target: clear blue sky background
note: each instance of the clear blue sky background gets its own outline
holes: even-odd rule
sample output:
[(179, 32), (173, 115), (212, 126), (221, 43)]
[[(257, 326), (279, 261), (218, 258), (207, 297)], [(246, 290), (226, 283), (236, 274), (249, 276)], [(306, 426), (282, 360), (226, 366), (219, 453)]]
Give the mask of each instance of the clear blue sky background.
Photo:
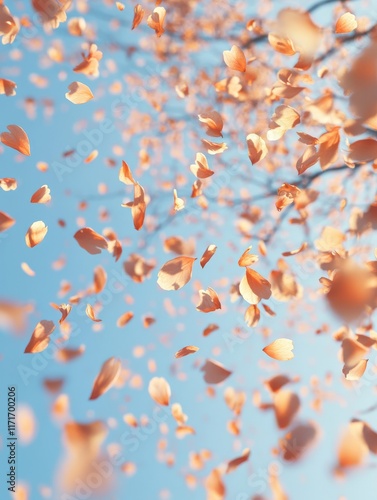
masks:
[[(161, 434), (157, 429), (134, 451), (124, 450), (125, 460), (135, 462), (139, 471), (129, 478), (117, 470), (115, 490), (103, 498), (121, 500), (158, 500), (160, 490), (170, 489), (172, 499), (206, 498), (202, 485), (190, 492), (185, 483), (190, 450), (211, 449), (213, 457), (198, 475), (203, 478), (220, 463), (236, 457), (246, 446), (251, 448), (251, 460), (225, 477), (228, 500), (243, 500), (259, 493), (271, 498), (268, 484), (264, 482), (264, 491), (257, 491), (250, 483), (250, 476), (255, 473), (261, 480), (273, 458), (271, 451), (285, 431), (277, 431), (273, 413), (259, 411), (250, 403), (253, 390), (261, 388), (261, 381), (277, 373), (300, 375), (301, 381), (293, 387), (298, 393), (316, 374), (323, 389), (336, 393), (340, 400), (324, 401), (322, 413), (310, 409), (311, 393), (301, 396), (302, 405), (298, 421), (315, 420), (321, 428), (319, 440), (303, 460), (293, 465), (281, 462), (281, 482), (291, 500), (339, 500), (374, 500), (376, 490), (375, 457), (370, 458), (366, 468), (348, 474), (343, 481), (335, 480), (332, 474), (341, 430), (362, 410), (374, 404), (373, 382), (358, 391), (345, 388), (342, 381), (341, 364), (337, 357), (339, 346), (330, 335), (315, 335), (314, 331), (326, 322), (333, 333), (342, 323), (330, 314), (320, 298), (308, 293), (292, 314), (285, 303), (271, 301), (277, 317), (266, 317), (244, 342), (230, 349), (226, 341), (235, 326), (243, 326), (244, 303), (231, 304), (225, 290), (215, 284), (222, 276), (243, 277), (236, 260), (249, 244), (257, 248), (258, 239), (242, 239), (234, 226), (229, 208), (209, 207), (220, 216), (211, 223), (190, 219), (190, 208), (171, 218), (157, 234), (134, 231), (129, 210), (119, 205), (132, 194), (118, 182), (118, 171), (122, 158), (135, 170), (138, 160), (140, 134), (126, 143), (121, 139), (121, 128), (127, 120), (116, 120), (112, 108), (116, 97), (107, 91), (114, 79), (121, 80), (128, 75), (140, 75), (148, 89), (150, 77), (138, 64), (141, 59), (162, 75), (168, 64), (156, 65), (151, 53), (141, 49), (129, 58), (119, 51), (111, 51), (110, 42), (139, 46), (142, 37), (155, 36), (144, 24), (134, 33), (126, 26), (113, 33), (101, 12), (130, 24), (132, 8), (127, 4), (124, 13), (93, 1), (93, 9), (85, 19), (98, 30), (97, 44), (104, 53), (101, 77), (92, 81), (71, 71), (80, 51), (80, 41), (69, 36), (65, 24), (50, 36), (37, 27), (44, 48), (39, 52), (26, 50), (27, 40), (20, 35), (14, 46), (0, 46), (0, 76), (17, 81), (17, 96), (10, 98), (0, 95), (0, 130), (11, 124), (21, 125), (29, 134), (32, 156), (23, 159), (12, 149), (4, 148), (0, 157), (0, 177), (15, 177), (19, 183), (16, 192), (0, 192), (0, 209), (16, 219), (16, 225), (0, 236), (1, 273), (0, 298), (34, 304), (27, 330), (19, 337), (8, 331), (1, 331), (0, 364), (1, 376), (0, 429), (4, 437), (6, 422), (6, 390), (9, 385), (17, 385), (18, 403), (32, 407), (37, 423), (36, 436), (28, 446), (18, 446), (18, 481), (29, 484), (29, 500), (40, 500), (40, 486), (53, 487), (52, 499), (59, 499), (55, 479), (63, 453), (61, 425), (51, 418), (50, 409), (53, 399), (42, 387), (43, 378), (65, 377), (64, 393), (68, 394), (72, 419), (81, 422), (115, 418), (119, 426), (109, 430), (105, 445), (118, 441), (128, 428), (121, 419), (124, 413), (151, 416), (156, 405), (148, 395), (147, 388), (151, 376), (147, 367), (147, 359), (154, 358), (157, 364), (156, 374), (170, 381), (173, 402), (180, 402), (197, 434), (180, 440), (174, 437), (174, 419), (169, 415), (168, 451), (175, 453), (175, 465), (170, 468), (156, 460), (156, 447)], [(91, 285), (94, 267), (102, 264), (110, 278), (121, 275), (125, 290), (113, 295), (101, 312), (103, 331), (94, 332), (92, 322), (75, 307), (68, 319), (78, 325), (80, 333), (68, 341), (67, 347), (87, 346), (83, 356), (67, 364), (52, 360), (25, 384), (20, 376), (20, 365), (32, 367), (32, 356), (23, 353), (34, 326), (42, 319), (58, 321), (59, 315), (49, 306), (50, 302), (66, 302), (69, 296)], [(196, 238), (196, 256), (200, 257), (208, 244), (217, 244), (217, 254), (203, 271), (196, 262), (192, 282), (177, 293), (162, 292), (156, 283), (159, 266), (174, 256), (163, 251), (163, 238), (173, 235)], [(85, 120), (85, 130), (99, 127), (92, 114), (100, 107), (116, 127), (98, 146), (99, 156), (93, 163), (80, 165), (60, 181), (53, 169), (54, 162), (63, 162), (62, 152), (78, 146), (84, 135), (74, 129), (78, 120)], [(109, 253), (90, 256), (74, 240), (78, 216), (85, 216), (85, 224), (99, 232), (105, 227), (113, 227), (122, 240), (130, 240), (117, 264)], [(143, 378), (143, 389), (114, 388), (96, 401), (88, 401), (93, 381), (104, 361), (112, 355), (121, 358), (123, 365)], [(271, 329), (272, 338), (288, 337), (294, 340), (296, 358), (273, 371), (262, 367), (264, 340), (260, 333), (263, 326)], [(245, 390), (248, 398), (242, 416), (242, 430), (237, 451), (225, 424), (233, 417), (224, 402), (222, 394), (227, 386)], [(302, 233), (285, 225), (256, 269), (265, 275), (274, 268), (281, 251), (298, 247), (302, 241)], [(205, 315), (196, 311), (192, 301), (195, 279), (224, 293), (224, 311)], [(202, 374), (198, 368), (207, 357), (217, 359), (234, 373), (222, 386), (216, 388), (217, 398), (208, 399)], [(132, 251), (157, 260), (157, 265), (149, 278), (140, 286), (124, 275), (122, 264)], [(164, 222), (172, 203), (170, 192), (160, 190), (154, 177), (147, 171), (139, 180), (152, 199), (151, 212)], [(199, 67), (220, 65), (222, 51), (230, 46), (225, 39), (191, 56), (185, 73), (192, 77)], [(164, 110), (188, 122), (187, 130), (199, 130), (194, 113), (188, 114), (185, 107), (160, 75), (158, 84), (169, 93), (170, 99)], [(76, 80), (89, 84), (96, 98), (83, 106), (74, 106), (64, 98), (68, 84)], [(158, 170), (168, 167), (170, 181), (193, 161), (195, 153), (187, 140), (184, 153), (188, 160), (186, 167), (167, 154), (152, 167)], [(49, 228), (45, 241), (33, 249), (27, 248), (23, 240), (27, 229), (35, 220), (43, 220)], [(67, 62), (43, 65), (52, 38), (62, 39)], [(304, 272), (293, 257), (289, 262), (306, 289), (316, 289), (321, 272)], [(29, 204), (30, 196), (44, 183), (50, 187), (53, 201), (47, 206)], [(248, 163), (247, 152), (231, 148), (220, 157), (223, 164)], [(325, 225), (332, 224), (345, 229), (348, 220), (335, 215), (319, 220), (310, 238), (315, 239)], [(191, 343), (201, 350), (193, 356), (176, 361), (173, 354), (180, 348)], [(166, 297), (178, 308), (185, 306), (187, 315), (169, 317), (162, 304)], [(116, 319), (129, 308), (136, 316), (125, 329), (116, 328)], [(28, 120), (22, 102), (30, 96), (36, 100), (36, 119)], [(324, 8), (316, 12), (314, 19), (325, 27), (332, 23), (330, 9)], [(5, 486), (5, 449), (1, 443), (1, 499), (8, 498)], [(18, 1), (10, 5), (13, 15), (31, 14), (27, 1)], [(47, 88), (37, 88), (28, 78), (33, 72), (48, 79)], [(70, 280), (73, 291), (61, 300), (57, 296), (61, 281)], [(49, 119), (43, 115), (42, 99), (54, 101), (54, 115)], [(149, 330), (143, 329), (141, 317), (149, 312), (158, 320)], [(218, 323), (221, 329), (206, 338), (202, 338), (202, 331), (210, 322)], [(64, 254), (68, 264), (60, 271), (54, 271), (50, 264)], [(147, 346), (147, 354), (138, 360), (132, 356), (132, 349), (138, 345)], [(245, 187), (253, 194), (260, 188), (232, 178), (236, 188)], [(110, 194), (102, 197), (96, 192), (99, 181), (107, 183)], [(21, 262), (27, 262), (37, 274), (30, 278), (20, 269)], [(98, 217), (100, 207), (106, 207), (112, 218), (102, 223)], [(278, 2), (279, 6), (308, 7), (312, 2)], [(23, 52), (21, 61), (12, 61), (8, 56), (16, 47)], [(143, 99), (134, 109), (151, 114), (151, 107)], [(119, 70), (113, 74), (105, 68), (109, 59), (116, 61)], [(122, 144), (125, 154), (119, 158), (112, 151), (113, 144)], [(366, 13), (367, 2), (355, 2), (355, 12)], [(48, 172), (41, 172), (35, 167), (39, 160), (49, 163)], [(330, 372), (334, 377), (334, 384), (326, 389), (323, 378)], [(116, 169), (107, 167), (104, 160), (109, 156), (117, 159)], [(377, 428), (377, 414), (370, 413), (368, 420), (372, 427)], [(174, 374), (175, 370), (186, 372), (187, 380), (182, 382)], [(88, 209), (80, 213), (77, 204), (88, 199)], [(188, 198), (191, 189), (188, 184), (178, 192)], [(271, 200), (258, 204), (273, 213)], [(130, 307), (124, 300), (125, 294), (134, 297), (134, 304)], [(59, 70), (68, 73), (64, 81), (59, 80)], [(308, 331), (300, 332), (300, 324), (310, 324)], [(123, 95), (133, 90), (123, 82)], [(254, 6), (247, 6), (248, 17), (252, 17)], [(58, 219), (66, 220), (66, 228), (58, 226)], [(161, 342), (163, 336), (169, 336), (169, 346)], [(220, 159), (209, 159), (221, 169)], [(278, 186), (286, 174), (273, 180)], [(213, 351), (217, 346), (222, 350), (218, 356)], [(231, 249), (229, 242), (236, 244), (237, 252)], [(263, 400), (269, 401), (267, 392), (263, 391)]]

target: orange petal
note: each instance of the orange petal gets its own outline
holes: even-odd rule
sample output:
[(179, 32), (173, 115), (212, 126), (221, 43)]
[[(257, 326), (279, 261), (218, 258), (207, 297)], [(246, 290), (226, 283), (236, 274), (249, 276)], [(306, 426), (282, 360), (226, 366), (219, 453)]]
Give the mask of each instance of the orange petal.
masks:
[(141, 5), (139, 4), (137, 4), (134, 8), (134, 15), (133, 19), (132, 30), (136, 28), (141, 22), (143, 18), (145, 12)]
[(303, 424), (298, 424), (292, 429), (281, 439), (279, 443), (283, 459), (291, 462), (298, 461), (315, 439), (317, 434), (317, 429), (311, 422)]
[(103, 363), (99, 373), (96, 378), (94, 382), (92, 391), (89, 399), (92, 400), (96, 399), (109, 390), (113, 386), (120, 374), (121, 370), (121, 361), (115, 357), (111, 357)]
[(33, 332), (30, 340), (24, 351), (26, 353), (37, 353), (43, 351), (48, 345), (50, 340), (49, 337), (55, 329), (55, 325), (52, 321), (42, 320), (36, 326)]
[(366, 162), (377, 159), (377, 140), (370, 138), (359, 140), (349, 145), (348, 159), (355, 162)]
[(103, 267), (101, 266), (97, 266), (94, 270), (94, 282), (92, 291), (95, 295), (99, 293), (105, 288), (107, 280), (107, 274)]
[(146, 207), (145, 197), (145, 193), (143, 187), (139, 184), (135, 182), (134, 189), (134, 198), (131, 210), (135, 229), (138, 230), (142, 228), (144, 222)]
[(152, 14), (148, 16), (147, 23), (150, 28), (155, 30), (156, 35), (159, 37), (164, 33), (164, 27), (163, 27), (166, 14), (166, 11), (164, 7), (159, 6), (155, 8)]
[(218, 330), (219, 328), (219, 326), (215, 324), (210, 324), (205, 328), (203, 332), (203, 336), (207, 336), (209, 335), (214, 331)]
[(128, 185), (132, 185), (136, 184), (136, 182), (133, 177), (130, 168), (126, 162), (122, 160), (122, 165), (119, 172), (119, 180), (125, 184)]
[(356, 29), (358, 25), (356, 18), (352, 13), (348, 12), (345, 12), (337, 21), (335, 27), (335, 33), (340, 34), (348, 33)]
[(249, 253), (252, 247), (253, 246), (249, 246), (244, 252), (238, 261), (238, 265), (241, 267), (247, 267), (257, 262), (258, 260), (258, 256), (253, 254)]
[(99, 153), (98, 150), (94, 150), (84, 159), (84, 163), (88, 164), (95, 160), (98, 156)]
[(199, 348), (195, 346), (190, 346), (192, 345), (181, 348), (179, 351), (178, 350), (175, 354), (175, 358), (179, 358), (184, 357), (188, 355), (193, 354), (199, 350)]
[(364, 461), (368, 452), (368, 448), (362, 437), (362, 430), (363, 426), (362, 422), (351, 422), (346, 430), (343, 432), (338, 450), (338, 463), (341, 468), (350, 467), (354, 467), (362, 464)]
[(93, 94), (88, 86), (80, 82), (72, 82), (68, 87), (69, 91), (65, 95), (66, 99), (75, 104), (83, 104), (89, 101), (94, 98)]
[(205, 363), (200, 370), (204, 372), (204, 380), (209, 384), (217, 384), (222, 382), (232, 374), (232, 372), (228, 370), (219, 362), (207, 359)]
[(25, 236), (25, 241), (27, 246), (31, 248), (37, 245), (42, 242), (48, 232), (48, 228), (43, 221), (35, 221), (29, 228)]
[(360, 379), (363, 375), (366, 369), (368, 361), (368, 359), (362, 359), (355, 365), (351, 367), (346, 365), (344, 365), (343, 370), (342, 369), (344, 375), (347, 380), (354, 381), (360, 380)]
[(207, 497), (206, 495), (207, 500), (225, 500), (226, 490), (225, 485), (222, 479), (222, 475), (218, 469), (213, 469), (210, 474), (206, 477), (205, 482), (205, 486), (207, 493)]
[(59, 350), (56, 354), (56, 358), (58, 362), (64, 363), (69, 362), (81, 356), (85, 351), (85, 346), (82, 345), (77, 348), (63, 348)]
[(249, 268), (246, 268), (246, 274), (242, 279), (240, 283), (239, 289), (241, 294), (244, 299), (251, 304), (256, 305), (262, 298), (266, 299), (270, 298), (271, 294), (271, 284), (257, 272)]
[(281, 36), (276, 34), (270, 33), (268, 36), (268, 40), (270, 44), (276, 51), (285, 55), (289, 55), (290, 56), (295, 54), (296, 52), (292, 41), (290, 38)]
[(248, 150), (249, 158), (252, 164), (255, 164), (263, 159), (267, 155), (268, 151), (265, 141), (259, 136), (256, 134), (252, 133), (247, 135), (246, 139)]
[(190, 169), (191, 171), (197, 178), (202, 179), (207, 178), (213, 175), (215, 173), (209, 168), (207, 160), (204, 154), (200, 153), (196, 154), (195, 164), (190, 165)]
[(129, 311), (125, 313), (118, 318), (117, 323), (116, 323), (119, 328), (123, 327), (132, 320), (134, 316), (133, 312)]
[(237, 416), (241, 414), (244, 405), (246, 401), (246, 393), (242, 391), (235, 391), (232, 387), (228, 387), (224, 393), (224, 399), (226, 404), (231, 411)]
[(288, 376), (284, 375), (277, 375), (269, 379), (264, 381), (264, 385), (272, 392), (276, 392), (280, 390), (282, 387), (291, 382), (295, 382), (299, 380), (295, 379), (290, 379)]
[(22, 264), (21, 262), (21, 268), (27, 275), (31, 276), (35, 276), (35, 271), (33, 271), (27, 263), (23, 262)]
[(6, 231), (6, 230), (10, 228), (14, 225), (16, 221), (14, 219), (4, 212), (0, 212), (0, 232)]
[(51, 200), (50, 191), (50, 190), (47, 185), (43, 185), (33, 194), (30, 200), (31, 203), (41, 203), (41, 204), (49, 202)]
[(87, 304), (86, 309), (86, 314), (92, 321), (97, 322), (101, 322), (102, 320), (95, 317), (95, 314), (93, 309), (91, 305), (89, 304)]
[(186, 435), (191, 434), (191, 435), (196, 433), (194, 428), (190, 426), (185, 425), (181, 425), (176, 428), (176, 437), (180, 439), (181, 439), (186, 436)]
[(5, 191), (12, 191), (16, 189), (17, 189), (17, 180), (13, 178), (1, 178), (0, 181), (0, 188), (4, 190)]
[(93, 255), (101, 253), (102, 249), (108, 249), (108, 243), (105, 238), (104, 238), (88, 226), (77, 231), (74, 236), (79, 245), (89, 253)]
[(300, 407), (300, 401), (298, 396), (290, 391), (286, 390), (280, 390), (275, 393), (274, 398), (274, 408), (276, 420), (279, 428), (282, 429), (288, 427), (297, 413)]
[(81, 17), (79, 18), (71, 18), (68, 23), (67, 26), (68, 32), (73, 36), (82, 36), (84, 33), (86, 29), (86, 23), (85, 18)]
[(319, 239), (315, 241), (315, 245), (317, 249), (323, 252), (340, 251), (343, 247), (343, 243), (346, 239), (345, 234), (337, 229), (327, 226), (323, 230)]
[(182, 256), (173, 259), (165, 263), (158, 273), (158, 278), (157, 282), (160, 287), (165, 290), (177, 290), (181, 288), (187, 284), (191, 280), (192, 270), (193, 264), (196, 259), (191, 257)]
[(242, 72), (246, 72), (246, 58), (241, 48), (233, 44), (230, 51), (228, 50), (223, 52), (223, 56), (225, 64), (231, 69)]
[(260, 311), (257, 305), (250, 305), (246, 311), (245, 314), (244, 318), (246, 323), (249, 327), (256, 327), (260, 319)]
[(62, 316), (61, 317), (59, 320), (59, 324), (62, 324), (72, 310), (72, 306), (69, 304), (64, 304), (58, 305), (54, 303), (50, 303), (50, 304), (54, 309), (59, 310)]
[(212, 155), (219, 154), (225, 151), (228, 147), (225, 142), (221, 143), (217, 143), (203, 139), (201, 141), (208, 153)]
[(215, 253), (217, 249), (217, 246), (212, 244), (210, 245), (209, 245), (201, 257), (200, 264), (203, 269), (205, 266)]
[(221, 115), (217, 112), (211, 109), (211, 111), (203, 113), (198, 116), (200, 122), (204, 123), (207, 127), (206, 134), (215, 137), (222, 137), (223, 121)]
[(217, 294), (212, 288), (208, 287), (208, 290), (199, 290), (200, 302), (196, 308), (198, 311), (206, 313), (214, 311), (221, 308), (221, 304)]
[(285, 361), (294, 358), (294, 354), (292, 352), (293, 348), (294, 348), (292, 340), (284, 338), (281, 338), (276, 340), (264, 348), (262, 349), (266, 354), (272, 358), (281, 361)]
[(149, 394), (153, 400), (157, 403), (161, 405), (168, 406), (170, 402), (171, 391), (170, 386), (164, 378), (160, 377), (155, 377), (151, 379), (149, 384), (148, 389)]
[(5, 132), (1, 133), (0, 138), (1, 142), (5, 145), (12, 148), (25, 155), (30, 157), (30, 145), (28, 137), (25, 131), (20, 127), (16, 125), (7, 125), (9, 132)]
[(250, 456), (250, 449), (246, 448), (243, 452), (242, 455), (232, 460), (227, 463), (226, 473), (229, 473), (233, 471), (244, 462), (248, 461), (248, 460)]
[(7, 96), (11, 96), (16, 95), (16, 91), (15, 90), (17, 87), (16, 83), (10, 80), (0, 78), (0, 94), (4, 94)]
[(184, 209), (185, 205), (184, 200), (178, 197), (176, 189), (173, 190), (174, 202), (174, 210), (177, 211)]
[(306, 249), (308, 245), (305, 241), (299, 248), (294, 250), (283, 252), (282, 255), (286, 257), (296, 255), (299, 253), (300, 253)]

